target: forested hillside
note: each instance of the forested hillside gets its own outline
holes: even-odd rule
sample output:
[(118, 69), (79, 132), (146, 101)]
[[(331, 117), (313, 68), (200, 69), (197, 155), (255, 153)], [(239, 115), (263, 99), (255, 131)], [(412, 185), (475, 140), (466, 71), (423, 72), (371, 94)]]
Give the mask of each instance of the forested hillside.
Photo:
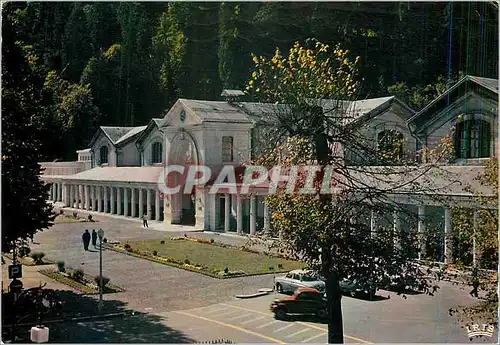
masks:
[[(40, 128), (43, 145), (41, 160), (60, 158), (75, 159), (75, 150), (85, 147), (97, 125), (144, 125), (153, 117), (160, 117), (178, 98), (219, 99), (222, 88), (244, 89), (252, 63), (250, 54), (272, 56), (276, 47), (287, 51), (294, 42), (314, 38), (331, 45), (338, 44), (360, 58), (361, 75), (364, 79), (360, 97), (374, 97), (395, 93), (417, 109), (445, 88), (449, 79), (457, 78), (459, 72), (481, 76), (497, 78), (498, 64), (498, 9), (496, 3), (435, 2), (431, 3), (287, 2), (205, 3), (185, 2), (168, 3), (98, 2), (92, 3), (46, 2), (6, 3), (2, 10), (4, 27), (11, 24), (17, 44), (21, 46), (34, 74), (44, 81), (32, 87), (40, 94), (41, 111), (31, 120)], [(16, 69), (2, 61), (2, 69)]]

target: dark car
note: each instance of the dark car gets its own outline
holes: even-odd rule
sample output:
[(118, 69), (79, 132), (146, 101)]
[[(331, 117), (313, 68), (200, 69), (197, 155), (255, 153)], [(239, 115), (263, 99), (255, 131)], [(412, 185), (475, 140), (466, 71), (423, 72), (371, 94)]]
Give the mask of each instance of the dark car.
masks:
[(294, 314), (307, 315), (314, 315), (324, 319), (328, 315), (326, 300), (324, 297), (324, 293), (312, 288), (302, 287), (304, 288), (298, 288), (292, 295), (278, 299), (272, 302), (270, 309), (275, 315), (276, 319), (284, 319), (288, 315)]

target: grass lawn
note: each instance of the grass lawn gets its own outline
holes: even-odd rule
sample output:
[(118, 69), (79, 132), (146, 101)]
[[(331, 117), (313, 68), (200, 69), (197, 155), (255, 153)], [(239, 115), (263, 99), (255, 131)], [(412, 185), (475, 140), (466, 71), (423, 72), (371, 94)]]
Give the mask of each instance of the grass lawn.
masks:
[[(225, 248), (218, 245), (202, 243), (188, 240), (176, 240), (164, 239), (165, 243), (161, 244), (160, 240), (149, 240), (128, 242), (132, 249), (138, 249), (142, 251), (152, 252), (156, 250), (159, 256), (167, 258), (172, 258), (179, 261), (189, 260), (191, 264), (198, 264), (206, 267), (213, 272), (223, 271), (226, 267), (231, 271), (242, 270), (247, 275), (270, 273), (269, 267), (273, 266), (276, 272), (284, 272), (305, 267), (304, 263), (296, 261), (288, 260), (256, 253), (248, 252), (234, 248), (227, 247)], [(280, 263), (283, 268), (277, 268)]]

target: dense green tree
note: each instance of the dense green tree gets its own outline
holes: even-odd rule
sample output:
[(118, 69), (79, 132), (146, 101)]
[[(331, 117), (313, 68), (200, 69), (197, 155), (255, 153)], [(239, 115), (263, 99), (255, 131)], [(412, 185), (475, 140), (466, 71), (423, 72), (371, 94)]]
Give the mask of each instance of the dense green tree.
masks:
[(11, 21), (17, 6), (13, 4), (7, 4), (2, 7), (2, 32), (3, 36), (2, 49), (2, 211), (2, 251), (8, 251), (19, 241), (32, 237), (35, 233), (51, 226), (54, 218), (52, 207), (47, 201), (49, 185), (45, 185), (40, 179), (39, 150), (41, 143), (38, 136), (38, 128), (32, 122), (33, 115), (41, 111), (40, 102), (40, 92), (42, 85), (42, 80), (33, 74), (20, 46), (15, 40), (15, 32)]

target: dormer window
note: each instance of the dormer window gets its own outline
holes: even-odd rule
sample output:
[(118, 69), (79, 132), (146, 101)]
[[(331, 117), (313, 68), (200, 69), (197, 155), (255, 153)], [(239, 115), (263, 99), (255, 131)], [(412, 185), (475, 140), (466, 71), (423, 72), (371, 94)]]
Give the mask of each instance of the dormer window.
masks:
[(233, 162), (233, 137), (231, 136), (223, 136), (222, 139), (222, 161), (225, 162)]
[(108, 164), (108, 147), (106, 146), (102, 146), (100, 149), (100, 157), (99, 164)]
[(404, 138), (403, 134), (395, 130), (385, 130), (377, 134), (377, 139), (378, 147), (378, 151), (385, 159), (394, 160), (399, 160), (403, 158), (403, 146)]
[(162, 163), (162, 143), (160, 142), (156, 142), (152, 144), (151, 153), (151, 160), (152, 164)]
[(490, 125), (487, 121), (471, 119), (458, 123), (456, 127), (455, 140), (455, 151), (457, 158), (467, 159), (474, 158), (485, 158), (490, 157), (491, 131)]

